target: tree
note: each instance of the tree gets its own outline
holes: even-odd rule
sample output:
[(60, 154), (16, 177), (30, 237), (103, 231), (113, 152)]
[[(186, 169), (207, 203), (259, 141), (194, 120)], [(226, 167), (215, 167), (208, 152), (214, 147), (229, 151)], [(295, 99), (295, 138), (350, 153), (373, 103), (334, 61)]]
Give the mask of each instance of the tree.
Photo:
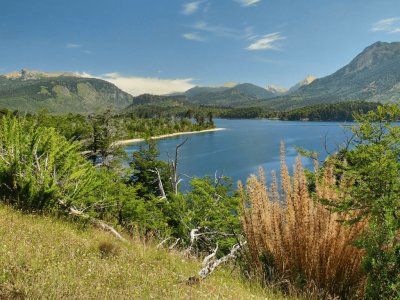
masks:
[(115, 121), (110, 110), (100, 115), (95, 115), (90, 117), (92, 128), (91, 142), (89, 148), (91, 151), (90, 159), (92, 160), (94, 164), (102, 164), (108, 166), (112, 166), (112, 159), (121, 156), (124, 152), (115, 145), (117, 127), (114, 123)]
[(192, 119), (193, 115), (193, 110), (190, 109), (189, 108), (185, 114), (185, 117), (189, 119)]
[(138, 195), (148, 200), (158, 196), (162, 196), (158, 175), (159, 173), (165, 193), (171, 192), (171, 185), (169, 184), (169, 169), (167, 163), (164, 162), (158, 159), (159, 153), (155, 140), (148, 139), (145, 143), (139, 146), (139, 150), (133, 153), (132, 160), (130, 164), (131, 168), (131, 173), (129, 181), (138, 186)]
[[(239, 219), (238, 215), (239, 199), (238, 194), (233, 191), (232, 184), (228, 177), (221, 177), (214, 180), (208, 176), (204, 178), (193, 178), (190, 183), (191, 189), (184, 193), (180, 193), (172, 197), (170, 201), (169, 223), (173, 230), (174, 235), (183, 239), (195, 251), (208, 253), (218, 245), (218, 253), (223, 254), (229, 253), (231, 247), (237, 243), (236, 234), (240, 232)], [(196, 230), (197, 237), (195, 246), (190, 240), (190, 231)]]
[(197, 124), (197, 125), (202, 126), (203, 126), (205, 121), (205, 117), (203, 113), (204, 112), (197, 112), (194, 117)]
[(210, 125), (214, 125), (213, 117), (213, 113), (211, 111), (207, 113), (208, 122)]
[(340, 212), (356, 214), (351, 222), (358, 222), (365, 219), (368, 224), (365, 234), (356, 243), (366, 251), (364, 262), (365, 269), (368, 273), (366, 296), (370, 299), (394, 299), (400, 297), (400, 162), (400, 127), (392, 122), (400, 120), (400, 107), (395, 105), (386, 105), (364, 115), (356, 116), (358, 124), (352, 128), (353, 136), (349, 144), (336, 155), (332, 160), (336, 165), (338, 174), (346, 184), (341, 186), (342, 192), (348, 194), (338, 203), (334, 201), (326, 201)]

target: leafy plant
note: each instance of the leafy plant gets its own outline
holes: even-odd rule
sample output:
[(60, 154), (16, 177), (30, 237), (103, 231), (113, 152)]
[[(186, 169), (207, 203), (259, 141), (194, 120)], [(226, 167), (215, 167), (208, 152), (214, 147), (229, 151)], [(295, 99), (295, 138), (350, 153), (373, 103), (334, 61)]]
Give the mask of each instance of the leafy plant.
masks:
[(338, 211), (354, 216), (352, 222), (356, 223), (364, 220), (368, 222), (368, 229), (364, 236), (358, 241), (358, 245), (367, 252), (363, 264), (368, 274), (366, 294), (369, 299), (395, 299), (400, 297), (400, 166), (400, 127), (394, 122), (400, 120), (400, 107), (396, 105), (385, 105), (378, 108), (377, 112), (370, 112), (365, 115), (357, 116), (358, 124), (353, 127), (353, 137), (349, 146), (341, 150), (338, 155), (332, 158), (332, 163), (336, 164), (336, 172), (351, 183), (346, 190), (347, 196), (339, 201), (332, 201), (328, 203)]
[(224, 177), (214, 180), (209, 177), (203, 178), (193, 178), (190, 183), (191, 187), (189, 191), (177, 195), (172, 198), (170, 216), (172, 217), (169, 221), (173, 228), (174, 235), (183, 239), (187, 245), (190, 243), (190, 230), (194, 229), (198, 229), (201, 236), (197, 243), (195, 248), (197, 252), (208, 252), (218, 244), (219, 254), (227, 254), (232, 246), (237, 243), (237, 236), (241, 233), (238, 213), (239, 209), (239, 198), (237, 192), (233, 191), (232, 184), (229, 178)]
[(70, 143), (63, 137), (56, 133), (54, 129), (37, 126), (15, 117), (6, 116), (1, 119), (0, 142), (0, 200), (25, 210), (40, 211), (53, 208), (60, 203), (67, 205), (73, 203), (79, 203), (85, 200), (97, 186), (94, 169), (79, 153), (79, 145), (75, 143)]

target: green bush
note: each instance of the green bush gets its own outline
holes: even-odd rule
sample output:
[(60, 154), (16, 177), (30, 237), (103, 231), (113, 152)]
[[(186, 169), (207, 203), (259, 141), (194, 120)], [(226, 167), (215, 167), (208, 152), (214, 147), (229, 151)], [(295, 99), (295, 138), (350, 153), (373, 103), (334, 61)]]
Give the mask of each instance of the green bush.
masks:
[(30, 123), (26, 120), (8, 116), (4, 116), (1, 121), (0, 136), (0, 200), (24, 210), (31, 211), (39, 211), (50, 210), (60, 203), (67, 205), (80, 203), (89, 199), (92, 192), (97, 186), (95, 170), (79, 153), (79, 145), (68, 141), (52, 128), (41, 127)]
[(239, 217), (238, 215), (239, 205), (239, 198), (237, 192), (233, 192), (232, 181), (227, 177), (221, 178), (217, 181), (210, 177), (193, 178), (190, 183), (191, 189), (184, 193), (180, 193), (171, 197), (170, 206), (170, 211), (168, 215), (168, 221), (174, 235), (183, 239), (184, 243), (189, 244), (190, 234), (190, 229), (198, 229), (201, 236), (194, 246), (195, 250), (199, 253), (209, 253), (218, 243), (218, 256), (229, 253), (233, 245), (237, 243), (237, 234), (241, 233)]
[(356, 217), (353, 221), (367, 220), (368, 226), (363, 237), (359, 239), (358, 245), (366, 251), (364, 262), (364, 268), (368, 275), (366, 294), (367, 299), (399, 299), (400, 295), (400, 165), (400, 127), (394, 122), (400, 120), (400, 107), (396, 105), (386, 105), (378, 107), (377, 111), (372, 111), (365, 115), (357, 117), (358, 123), (353, 129), (353, 136), (349, 147), (341, 150), (333, 160), (336, 164), (338, 173), (343, 178), (352, 183), (347, 190), (341, 187), (347, 196), (338, 203), (331, 203), (340, 212), (356, 213)]

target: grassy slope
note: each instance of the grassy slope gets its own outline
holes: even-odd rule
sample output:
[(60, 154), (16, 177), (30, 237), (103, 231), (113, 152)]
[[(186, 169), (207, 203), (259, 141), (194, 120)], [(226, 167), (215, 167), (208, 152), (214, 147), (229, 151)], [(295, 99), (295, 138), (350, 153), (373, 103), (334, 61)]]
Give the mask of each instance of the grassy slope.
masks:
[[(119, 243), (111, 236), (93, 229), (84, 229), (79, 225), (47, 217), (25, 215), (8, 208), (0, 206), (0, 298), (60, 298), (98, 298), (162, 299), (200, 299), (204, 298), (253, 299), (278, 299), (267, 291), (243, 282), (238, 275), (228, 269), (218, 271), (198, 285), (188, 286), (185, 279), (196, 274), (200, 267), (198, 262), (184, 260), (178, 253), (167, 253), (152, 246), (137, 242), (126, 244)], [(118, 250), (118, 254), (102, 257), (99, 245), (106, 242), (112, 243)]]

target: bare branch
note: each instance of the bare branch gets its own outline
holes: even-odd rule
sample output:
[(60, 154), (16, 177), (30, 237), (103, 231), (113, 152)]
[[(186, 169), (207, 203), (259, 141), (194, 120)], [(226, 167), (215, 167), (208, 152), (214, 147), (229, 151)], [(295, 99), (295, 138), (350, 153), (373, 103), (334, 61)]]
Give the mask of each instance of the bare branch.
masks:
[(156, 248), (158, 249), (161, 248), (162, 245), (172, 238), (173, 237), (169, 237), (165, 239), (158, 244)]
[(203, 280), (207, 277), (220, 265), (232, 259), (236, 259), (238, 251), (242, 248), (240, 244), (235, 244), (232, 248), (229, 254), (216, 260), (209, 260), (205, 266), (200, 270), (198, 274), (201, 279)]
[[(109, 232), (117, 238), (122, 241), (126, 241), (127, 240), (111, 226), (103, 222), (91, 217), (88, 215), (77, 209), (73, 207), (69, 207), (69, 211), (71, 215), (85, 219), (86, 219), (95, 226), (105, 231)], [(61, 201), (58, 202), (63, 205), (64, 203)]]
[(179, 238), (177, 238), (175, 242), (169, 247), (169, 250), (172, 250), (174, 247), (175, 249), (175, 247), (179, 242), (181, 239)]
[(192, 250), (194, 242), (195, 242), (199, 235), (198, 233), (200, 229), (199, 228), (195, 228), (190, 231), (190, 240), (189, 247), (186, 249), (185, 254), (185, 255), (189, 255)]
[(202, 263), (203, 266), (206, 266), (209, 261), (216, 256), (217, 250), (218, 252), (218, 248), (219, 246), (217, 242), (216, 247), (212, 253), (205, 257)]
[(180, 174), (187, 178), (192, 179), (196, 178), (194, 176), (190, 176), (184, 173), (182, 173)]
[(169, 161), (169, 164), (172, 171), (171, 178), (172, 182), (172, 186), (175, 194), (178, 194), (178, 188), (179, 184), (181, 181), (177, 172), (178, 168), (179, 149), (188, 141), (188, 138), (186, 138), (183, 142), (176, 146), (175, 153), (175, 157), (174, 161)]
[(216, 171), (215, 174), (215, 188), (216, 188), (220, 185), (221, 181), (222, 180), (224, 176), (223, 177), (223, 172), (219, 175), (217, 177), (217, 172), (219, 171)]
[(158, 184), (159, 184), (159, 188), (161, 195), (161, 200), (167, 199), (165, 191), (163, 185), (160, 173), (158, 169), (159, 168), (155, 168), (155, 171), (152, 172), (155, 172), (157, 174)]

